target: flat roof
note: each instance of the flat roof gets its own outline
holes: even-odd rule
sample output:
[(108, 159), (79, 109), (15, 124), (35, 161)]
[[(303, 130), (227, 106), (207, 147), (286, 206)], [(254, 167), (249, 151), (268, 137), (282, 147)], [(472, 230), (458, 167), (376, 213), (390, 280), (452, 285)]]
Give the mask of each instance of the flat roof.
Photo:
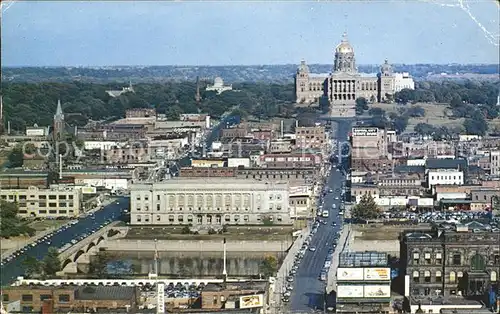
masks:
[(339, 267), (388, 267), (388, 257), (387, 253), (368, 251), (363, 252), (351, 252), (341, 253), (339, 259)]
[(223, 186), (229, 189), (231, 185), (247, 185), (261, 188), (265, 185), (272, 187), (282, 187), (288, 189), (288, 180), (283, 179), (283, 182), (276, 182), (256, 179), (228, 177), (176, 177), (168, 180), (156, 182), (139, 182), (132, 184), (131, 188), (138, 188), (142, 187), (150, 189), (152, 184), (154, 187), (187, 185), (192, 189), (197, 188), (201, 185), (205, 188), (211, 188), (211, 185)]

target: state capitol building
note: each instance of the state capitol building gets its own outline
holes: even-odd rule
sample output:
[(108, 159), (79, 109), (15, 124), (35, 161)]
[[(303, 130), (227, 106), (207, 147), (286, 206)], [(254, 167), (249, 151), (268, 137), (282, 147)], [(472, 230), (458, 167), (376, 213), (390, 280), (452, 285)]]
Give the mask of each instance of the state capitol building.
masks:
[(355, 99), (362, 97), (371, 102), (382, 102), (395, 93), (405, 88), (414, 89), (414, 84), (413, 80), (408, 73), (393, 73), (392, 67), (386, 59), (377, 75), (367, 75), (358, 72), (356, 67), (354, 50), (344, 33), (342, 41), (335, 49), (335, 57), (334, 61), (333, 72), (329, 74), (318, 74), (310, 73), (309, 69), (304, 59), (298, 68), (295, 78), (296, 102), (302, 104), (311, 104), (319, 102), (320, 98), (325, 97), (328, 99), (330, 106), (330, 116), (337, 117), (351, 117), (355, 116)]

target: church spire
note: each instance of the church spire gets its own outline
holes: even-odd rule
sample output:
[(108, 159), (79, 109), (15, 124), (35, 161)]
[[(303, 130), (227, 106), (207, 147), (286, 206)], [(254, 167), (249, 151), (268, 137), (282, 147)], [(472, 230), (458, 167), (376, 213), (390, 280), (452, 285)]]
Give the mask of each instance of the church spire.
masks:
[(201, 100), (200, 89), (199, 76), (197, 76), (196, 79), (196, 90), (195, 99), (198, 104)]
[(58, 100), (56, 112), (54, 118), (56, 119), (58, 117), (63, 117), (63, 113), (60, 100), (59, 98)]

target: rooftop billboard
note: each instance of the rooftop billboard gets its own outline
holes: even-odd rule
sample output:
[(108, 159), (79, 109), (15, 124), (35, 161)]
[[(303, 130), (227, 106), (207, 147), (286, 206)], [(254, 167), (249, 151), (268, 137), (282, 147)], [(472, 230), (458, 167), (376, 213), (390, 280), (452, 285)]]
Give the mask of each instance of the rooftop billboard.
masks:
[(365, 268), (364, 271), (364, 280), (375, 281), (373, 280), (380, 281), (386, 281), (390, 280), (390, 268)]
[(337, 286), (337, 298), (363, 298), (364, 293), (363, 286), (353, 286), (345, 285), (343, 286)]
[(364, 287), (364, 298), (390, 298), (391, 296), (391, 290), (390, 285), (367, 285), (365, 286)]
[(342, 281), (357, 281), (362, 280), (364, 279), (364, 275), (363, 268), (338, 268), (337, 271), (337, 280)]
[(252, 295), (244, 296), (240, 297), (240, 308), (243, 309), (249, 308), (262, 307), (264, 303), (263, 300), (263, 296), (264, 295), (261, 294), (257, 295)]

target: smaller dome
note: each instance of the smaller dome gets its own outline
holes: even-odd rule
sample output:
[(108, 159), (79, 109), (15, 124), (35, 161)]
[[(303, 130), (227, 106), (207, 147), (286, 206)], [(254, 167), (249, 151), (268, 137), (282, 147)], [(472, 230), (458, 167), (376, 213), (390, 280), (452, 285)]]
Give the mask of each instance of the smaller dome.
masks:
[(308, 74), (309, 70), (309, 67), (307, 65), (305, 60), (303, 59), (302, 59), (300, 64), (298, 68), (298, 72), (307, 72)]
[(224, 83), (222, 78), (220, 77), (216, 77), (214, 80), (214, 85), (217, 86), (223, 86)]
[(392, 72), (392, 66), (389, 64), (387, 58), (384, 63), (381, 67), (381, 72), (384, 73), (388, 73)]

